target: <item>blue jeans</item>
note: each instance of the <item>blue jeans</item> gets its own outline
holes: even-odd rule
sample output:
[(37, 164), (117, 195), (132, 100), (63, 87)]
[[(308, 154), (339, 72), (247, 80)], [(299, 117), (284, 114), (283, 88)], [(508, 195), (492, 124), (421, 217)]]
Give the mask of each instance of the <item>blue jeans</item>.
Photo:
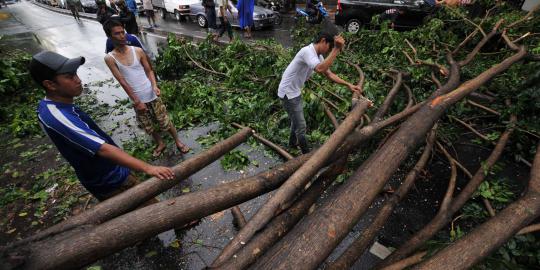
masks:
[(309, 152), (309, 148), (305, 137), (306, 133), (306, 122), (304, 117), (303, 108), (303, 104), (301, 96), (289, 99), (285, 96), (282, 100), (283, 105), (289, 117), (291, 124), (291, 130), (289, 140), (289, 145), (294, 146), (299, 145), (301, 148), (303, 153)]

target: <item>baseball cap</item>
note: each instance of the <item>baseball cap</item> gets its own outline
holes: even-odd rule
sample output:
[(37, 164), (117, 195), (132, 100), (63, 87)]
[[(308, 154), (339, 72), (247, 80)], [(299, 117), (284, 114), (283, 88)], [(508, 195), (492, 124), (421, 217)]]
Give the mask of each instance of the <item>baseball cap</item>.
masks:
[(71, 59), (54, 52), (50, 51), (43, 51), (38, 53), (33, 56), (29, 66), (30, 74), (35, 81), (40, 85), (45, 80), (52, 80), (57, 74), (75, 73), (80, 65), (85, 64), (85, 58), (81, 56)]

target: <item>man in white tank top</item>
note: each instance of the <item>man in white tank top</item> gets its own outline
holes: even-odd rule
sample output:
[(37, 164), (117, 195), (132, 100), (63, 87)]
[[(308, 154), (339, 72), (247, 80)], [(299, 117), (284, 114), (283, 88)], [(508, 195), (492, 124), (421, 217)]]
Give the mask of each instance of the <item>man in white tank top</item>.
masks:
[(124, 28), (120, 22), (114, 20), (110, 20), (104, 25), (104, 29), (107, 35), (112, 41), (114, 45), (114, 49), (105, 56), (105, 61), (114, 76), (128, 95), (133, 103), (138, 123), (148, 134), (152, 136), (157, 145), (153, 153), (155, 157), (159, 156), (164, 150), (166, 146), (159, 133), (154, 127), (154, 123), (158, 122), (161, 131), (167, 131), (173, 138), (177, 147), (181, 153), (187, 153), (190, 149), (178, 139), (176, 130), (170, 119), (163, 103), (159, 97), (160, 91), (157, 85), (156, 80), (146, 56), (143, 50), (137, 47), (127, 45)]

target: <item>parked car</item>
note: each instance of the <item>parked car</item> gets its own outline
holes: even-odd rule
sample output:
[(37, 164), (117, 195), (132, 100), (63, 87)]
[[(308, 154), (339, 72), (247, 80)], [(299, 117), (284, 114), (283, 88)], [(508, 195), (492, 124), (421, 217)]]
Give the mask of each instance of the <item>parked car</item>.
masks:
[[(275, 11), (258, 6), (254, 6), (253, 19), (254, 23), (253, 28), (256, 29), (260, 29), (266, 27), (273, 26), (275, 19), (277, 19), (276, 13)], [(197, 0), (197, 3), (190, 5), (190, 17), (196, 21), (200, 27), (207, 27), (207, 20), (204, 8), (202, 5), (202, 0)], [(227, 13), (227, 17), (232, 26), (239, 27), (238, 12), (235, 2), (229, 1), (229, 5), (234, 15), (233, 17), (228, 11)], [(219, 11), (216, 4), (216, 15)], [(217, 24), (221, 23), (217, 19)]]
[(58, 6), (58, 1), (56, 0), (48, 0), (47, 3), (49, 5), (54, 7)]
[(171, 13), (177, 21), (183, 21), (190, 16), (190, 5), (200, 2), (200, 0), (152, 0), (153, 7), (159, 12), (161, 19), (166, 19)]
[(83, 11), (83, 12), (90, 13), (96, 13), (98, 8), (95, 0), (80, 0)]
[(392, 7), (404, 12), (398, 16), (394, 24), (397, 29), (409, 29), (417, 26), (423, 23), (425, 17), (432, 13), (434, 11), (435, 7), (423, 0), (338, 0), (337, 9), (335, 16), (335, 24), (344, 27), (346, 31), (354, 33), (358, 32), (361, 27), (370, 23), (373, 16), (381, 14)]

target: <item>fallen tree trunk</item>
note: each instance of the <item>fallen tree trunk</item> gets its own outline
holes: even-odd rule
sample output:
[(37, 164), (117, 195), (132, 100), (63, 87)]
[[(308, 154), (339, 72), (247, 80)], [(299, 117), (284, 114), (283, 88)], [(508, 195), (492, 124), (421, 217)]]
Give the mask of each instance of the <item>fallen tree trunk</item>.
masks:
[(320, 148), (315, 151), (314, 155), (279, 188), (276, 192), (257, 212), (222, 251), (211, 266), (218, 266), (230, 258), (241, 246), (249, 241), (254, 234), (270, 221), (274, 217), (277, 212), (284, 209), (284, 205), (288, 203), (311, 179), (319, 169), (325, 165), (327, 161), (341, 144), (354, 129), (364, 113), (372, 103), (363, 98), (345, 119), (338, 128)]
[(74, 269), (82, 267), (131, 245), (167, 230), (180, 227), (192, 221), (226, 209), (244, 202), (274, 189), (278, 187), (311, 156), (304, 155), (280, 165), (273, 169), (255, 176), (220, 185), (207, 190), (195, 192), (154, 204), (133, 211), (98, 225), (82, 230), (74, 235), (67, 237), (60, 235), (42, 242), (37, 242), (25, 248), (29, 253), (20, 269)]
[[(446, 90), (438, 89), (426, 104), (406, 121), (402, 124), (400, 128), (380, 150), (371, 155), (369, 159), (354, 173), (336, 193), (333, 198), (325, 202), (315, 215), (308, 216), (280, 241), (271, 248), (253, 267), (253, 269), (315, 269), (332, 251), (348, 233), (367, 209), (386, 182), (397, 169), (401, 163), (416, 146), (447, 108), (475, 90), (525, 57), (527, 53), (524, 47), (520, 47), (518, 52), (494, 66), (483, 72), (475, 78), (464, 83), (450, 93), (439, 96), (435, 95)], [(451, 72), (449, 81), (455, 81), (452, 77), (458, 76)], [(447, 83), (450, 90), (455, 88)]]
[[(457, 196), (451, 202), (449, 206), (445, 210), (441, 205), (441, 208), (435, 217), (421, 230), (414, 235), (405, 243), (384, 260), (379, 266), (386, 266), (404, 258), (411, 254), (423, 244), (423, 243), (431, 238), (451, 220), (453, 215), (459, 210), (474, 193), (478, 187), (483, 181), (487, 173), (499, 158), (505, 147), (513, 130), (513, 126), (511, 126), (501, 136), (494, 149), (484, 164), (480, 167), (472, 178)], [(511, 124), (512, 125), (517, 121), (515, 116), (511, 116)]]
[(271, 220), (271, 222), (260, 232), (255, 235), (247, 245), (242, 248), (232, 257), (223, 264), (215, 268), (223, 270), (244, 269), (256, 261), (255, 260), (283, 236), (307, 213), (310, 208), (317, 200), (326, 187), (333, 182), (338, 175), (341, 174), (345, 167), (346, 157), (341, 160), (338, 160), (316, 179), (313, 183), (290, 208)]
[(533, 168), (532, 169), (527, 193), (521, 198), (508, 206), (494, 217), (476, 228), (465, 236), (461, 238), (453, 244), (436, 253), (435, 255), (413, 269), (429, 270), (446, 269), (450, 266), (454, 269), (468, 269), (482, 260), (497, 248), (501, 246), (517, 233), (522, 228), (540, 216), (540, 144), (536, 151), (536, 155)]
[(216, 160), (226, 153), (230, 151), (243, 142), (252, 134), (252, 129), (245, 128), (234, 135), (225, 140), (218, 143), (207, 150), (188, 159), (172, 168), (175, 174), (175, 180), (160, 180), (154, 177), (124, 192), (98, 204), (93, 208), (45, 230), (35, 235), (12, 244), (8, 248), (15, 247), (35, 241), (66, 231), (70, 230), (82, 225), (98, 224), (120, 215), (134, 209), (152, 198), (176, 185), (182, 180), (188, 177)]
[(405, 196), (414, 183), (419, 173), (425, 166), (431, 155), (431, 152), (436, 135), (435, 136), (435, 128), (428, 137), (424, 151), (416, 164), (406, 177), (405, 179), (398, 189), (386, 202), (368, 227), (362, 233), (333, 263), (329, 264), (326, 269), (330, 270), (349, 269), (365, 251), (370, 245), (380, 229), (385, 224), (387, 219), (392, 213), (395, 207)]

